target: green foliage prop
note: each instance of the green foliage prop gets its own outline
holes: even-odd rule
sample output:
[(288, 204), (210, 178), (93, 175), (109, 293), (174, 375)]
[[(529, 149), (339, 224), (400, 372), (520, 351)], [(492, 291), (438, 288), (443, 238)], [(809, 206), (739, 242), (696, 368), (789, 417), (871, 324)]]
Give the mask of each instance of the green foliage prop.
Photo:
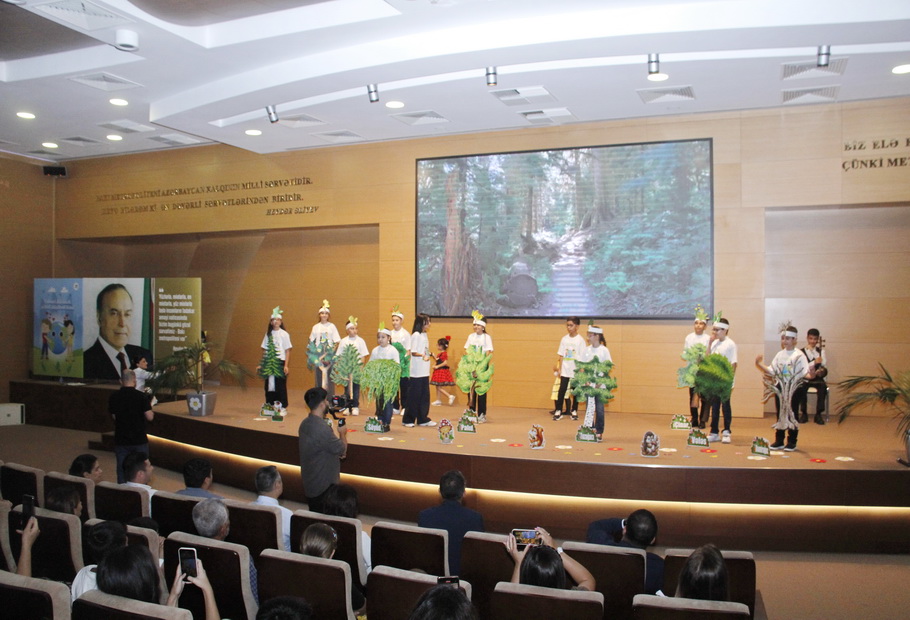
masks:
[(682, 368), (678, 369), (678, 387), (694, 387), (699, 364), (706, 352), (706, 345), (698, 343), (685, 350), (681, 357), (688, 364)]
[(332, 364), (335, 357), (335, 349), (331, 342), (320, 339), (316, 341), (310, 341), (307, 348), (307, 365), (308, 369), (313, 370), (318, 367), (326, 367)]
[(400, 364), (392, 360), (370, 360), (363, 367), (360, 379), (360, 383), (366, 398), (374, 401), (381, 405), (394, 398), (399, 388), (399, 384), (401, 368)]
[(235, 380), (241, 387), (245, 388), (245, 378), (255, 376), (250, 371), (238, 363), (225, 358), (214, 364), (204, 363), (214, 345), (198, 341), (182, 349), (176, 351), (164, 358), (156, 361), (156, 368), (160, 368), (153, 376), (146, 380), (146, 384), (154, 393), (167, 392), (174, 398), (181, 389), (190, 389), (198, 393), (203, 392), (204, 377), (218, 374), (222, 377), (228, 376)]
[(339, 385), (350, 386), (354, 383), (360, 383), (362, 372), (362, 364), (360, 356), (357, 350), (354, 346), (346, 346), (342, 354), (337, 356), (332, 368), (331, 376), (334, 383)]
[(470, 347), (461, 358), (456, 370), (455, 381), (457, 387), (466, 394), (473, 392), (478, 395), (486, 394), (492, 386), (492, 378), (494, 371), (494, 365), (492, 361), (492, 356), (484, 354), (484, 352), (474, 347)]
[(267, 340), (267, 345), (260, 363), (258, 372), (259, 376), (264, 378), (273, 377), (277, 377), (281, 378), (285, 376), (284, 371), (284, 362), (279, 358), (276, 346), (275, 346), (272, 334), (270, 333)]
[(400, 343), (392, 343), (391, 346), (395, 347), (399, 354), (400, 362), (400, 375), (403, 379), (409, 377), (410, 364), (411, 358), (410, 352)]
[(602, 362), (595, 356), (590, 362), (575, 361), (575, 375), (570, 381), (570, 388), (577, 399), (581, 402), (585, 401), (589, 398), (596, 398), (605, 403), (614, 398), (612, 393), (617, 387), (617, 381), (609, 375), (614, 365), (610, 360)]
[(712, 354), (705, 357), (698, 366), (694, 384), (695, 391), (704, 399), (709, 401), (718, 397), (722, 402), (729, 400), (732, 389), (734, 374), (733, 368), (728, 359), (721, 354)]
[[(844, 390), (846, 397), (838, 409), (839, 423), (843, 422), (857, 407), (881, 405), (895, 408), (894, 416), (898, 421), (898, 433), (902, 435), (910, 431), (910, 371), (905, 371), (893, 376), (883, 365), (879, 364), (882, 373), (877, 376), (851, 376), (835, 385)], [(862, 389), (870, 390), (863, 392), (858, 390)]]

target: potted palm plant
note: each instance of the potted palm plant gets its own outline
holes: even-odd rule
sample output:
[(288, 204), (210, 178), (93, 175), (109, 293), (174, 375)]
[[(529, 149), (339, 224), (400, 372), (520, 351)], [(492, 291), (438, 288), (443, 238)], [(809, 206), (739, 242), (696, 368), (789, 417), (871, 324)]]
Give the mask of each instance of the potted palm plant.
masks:
[(879, 404), (895, 409), (894, 416), (898, 422), (897, 432), (903, 438), (906, 451), (906, 459), (898, 459), (903, 465), (910, 466), (910, 370), (893, 375), (880, 363), (881, 374), (876, 376), (851, 376), (835, 385), (844, 390), (846, 397), (838, 409), (839, 423), (843, 422), (856, 408), (867, 405), (872, 406)]
[(189, 390), (186, 396), (189, 414), (193, 416), (207, 416), (213, 414), (216, 400), (216, 392), (204, 391), (204, 379), (215, 375), (230, 376), (244, 389), (246, 376), (254, 376), (251, 372), (238, 363), (231, 360), (223, 359), (217, 363), (211, 363), (211, 344), (198, 341), (176, 351), (156, 363), (158, 370), (146, 381), (146, 385), (155, 393), (168, 393), (175, 399), (181, 390)]

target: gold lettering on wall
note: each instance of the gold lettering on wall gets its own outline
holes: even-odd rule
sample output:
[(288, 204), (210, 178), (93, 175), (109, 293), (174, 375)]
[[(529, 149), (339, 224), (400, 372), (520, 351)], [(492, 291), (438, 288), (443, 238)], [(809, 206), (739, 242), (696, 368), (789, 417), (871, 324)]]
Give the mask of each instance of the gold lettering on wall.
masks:
[(870, 139), (857, 139), (844, 142), (844, 152), (849, 153), (854, 157), (842, 160), (842, 171), (849, 172), (884, 169), (889, 168), (910, 168), (910, 156), (893, 155), (894, 151), (910, 149), (910, 137), (883, 137)]

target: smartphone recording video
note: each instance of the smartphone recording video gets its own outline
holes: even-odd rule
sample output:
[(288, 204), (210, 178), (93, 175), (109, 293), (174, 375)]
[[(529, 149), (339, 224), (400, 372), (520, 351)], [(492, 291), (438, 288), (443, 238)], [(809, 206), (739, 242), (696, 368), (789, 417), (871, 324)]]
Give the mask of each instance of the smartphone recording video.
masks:
[(516, 541), (519, 550), (523, 550), (526, 545), (539, 545), (543, 543), (536, 529), (513, 529), (511, 534)]
[(197, 565), (196, 567), (197, 557), (196, 550), (193, 548), (180, 547), (178, 553), (181, 570), (187, 577), (197, 577)]

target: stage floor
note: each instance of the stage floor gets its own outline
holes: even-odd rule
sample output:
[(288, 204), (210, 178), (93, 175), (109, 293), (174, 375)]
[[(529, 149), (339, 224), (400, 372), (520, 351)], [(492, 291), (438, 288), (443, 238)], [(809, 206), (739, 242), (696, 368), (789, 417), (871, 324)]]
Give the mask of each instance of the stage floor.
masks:
[[(578, 423), (566, 417), (556, 422), (544, 410), (497, 407), (488, 412), (488, 423), (477, 426), (477, 434), (457, 433), (453, 444), (441, 444), (436, 427), (403, 428), (400, 415), (394, 417), (390, 434), (364, 433), (364, 424), (372, 407), (368, 402), (359, 416), (348, 416), (350, 444), (467, 456), (659, 467), (712, 467), (755, 469), (769, 468), (819, 470), (905, 470), (896, 460), (904, 455), (891, 417), (853, 417), (843, 424), (832, 421), (823, 426), (810, 423), (802, 425), (797, 452), (777, 452), (768, 458), (752, 456), (750, 449), (754, 436), (774, 439), (773, 418), (732, 418), (732, 444), (712, 443), (708, 449), (686, 447), (687, 431), (670, 430), (671, 416), (662, 414), (623, 414), (606, 410), (604, 441), (598, 444), (575, 441), (575, 432), (585, 416), (582, 409)], [(306, 415), (306, 406), (293, 404), (303, 402), (303, 391), (291, 390), (289, 414), (282, 423), (258, 418), (261, 396), (260, 390), (219, 387), (215, 415), (193, 419), (212, 424), (278, 434), (296, 436), (299, 424)], [(661, 452), (658, 458), (641, 457), (640, 446), (645, 431), (654, 431), (660, 438)], [(437, 422), (445, 418), (456, 424), (464, 408), (457, 403), (453, 406), (431, 406), (430, 417)], [(529, 448), (528, 433), (534, 423), (544, 427), (546, 441), (544, 449), (533, 450)], [(186, 402), (157, 403), (155, 410), (163, 414), (186, 416)]]

